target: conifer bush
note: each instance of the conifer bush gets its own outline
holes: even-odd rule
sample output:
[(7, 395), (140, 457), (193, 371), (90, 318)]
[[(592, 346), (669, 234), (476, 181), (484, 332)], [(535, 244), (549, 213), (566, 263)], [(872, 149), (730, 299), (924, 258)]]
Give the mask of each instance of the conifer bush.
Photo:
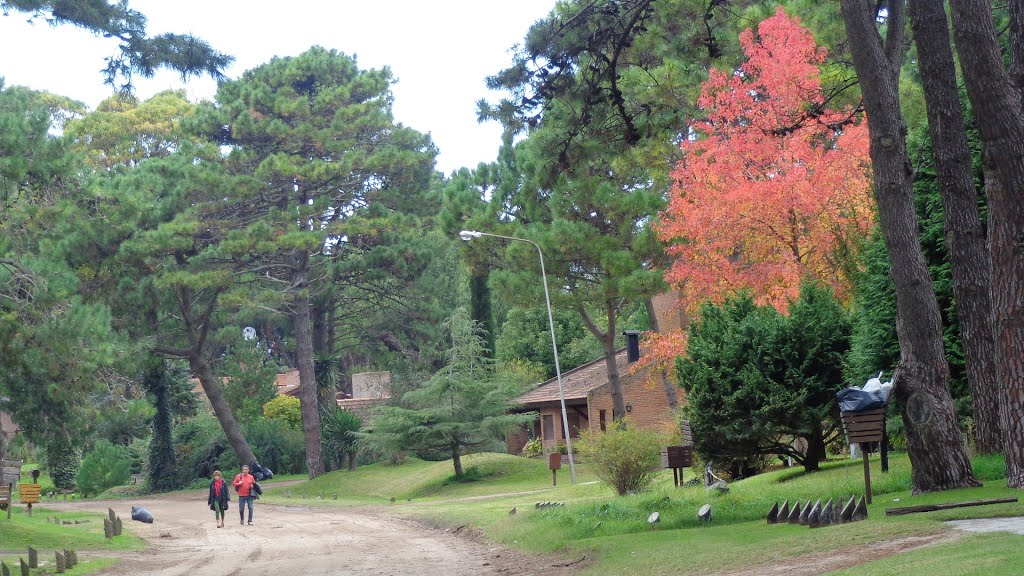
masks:
[(82, 461), (76, 479), (78, 488), (84, 497), (98, 494), (111, 487), (127, 484), (131, 477), (132, 458), (126, 447), (112, 444), (106, 440), (99, 440)]

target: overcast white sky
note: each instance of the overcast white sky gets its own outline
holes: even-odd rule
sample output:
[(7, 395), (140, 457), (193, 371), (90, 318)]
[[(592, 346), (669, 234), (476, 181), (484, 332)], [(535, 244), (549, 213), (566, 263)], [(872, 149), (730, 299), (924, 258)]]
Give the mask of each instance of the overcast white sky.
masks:
[[(359, 0), (292, 0), (270, 2), (266, 0), (129, 0), (129, 6), (148, 16), (148, 33), (193, 33), (237, 59), (227, 73), (231, 79), (277, 55), (293, 57), (315, 44), (356, 55), (361, 69), (390, 66), (398, 83), (393, 87), (395, 119), (420, 131), (429, 132), (440, 151), (437, 168), (446, 174), (457, 168), (495, 159), (500, 141), (500, 127), (495, 123), (477, 124), (475, 103), (480, 98), (496, 99), (500, 95), (487, 91), (484, 79), (511, 63), (510, 47), (521, 42), (531, 24), (548, 14), (556, 0)], [(116, 51), (115, 42), (69, 26), (51, 28), (43, 19), (29, 25), (21, 12), (0, 18), (0, 74), (7, 86), (20, 85), (73, 97), (92, 108), (111, 92), (102, 82), (103, 59)], [(152, 80), (138, 79), (136, 92), (143, 99), (163, 89), (183, 87), (178, 76), (165, 72)], [(190, 99), (210, 98), (216, 91), (215, 82), (206, 78), (189, 82), (186, 86)]]

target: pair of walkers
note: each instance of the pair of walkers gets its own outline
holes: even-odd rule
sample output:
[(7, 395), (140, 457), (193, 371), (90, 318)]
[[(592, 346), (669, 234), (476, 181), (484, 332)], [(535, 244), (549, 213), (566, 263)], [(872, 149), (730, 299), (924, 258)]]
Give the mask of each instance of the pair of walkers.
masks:
[[(242, 466), (241, 472), (234, 479), (232, 485), (238, 493), (240, 524), (246, 525), (245, 512), (248, 508), (248, 525), (253, 526), (253, 505), (254, 501), (262, 491), (249, 471), (249, 466)], [(224, 527), (225, 514), (229, 507), (230, 497), (228, 486), (220, 471), (215, 470), (210, 486), (208, 504), (211, 510), (214, 510), (218, 528)]]

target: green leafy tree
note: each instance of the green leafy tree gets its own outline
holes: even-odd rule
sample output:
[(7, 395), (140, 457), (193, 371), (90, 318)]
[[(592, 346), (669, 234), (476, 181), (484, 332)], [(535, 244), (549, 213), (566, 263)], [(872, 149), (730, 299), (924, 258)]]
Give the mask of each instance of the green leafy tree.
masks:
[(421, 388), (407, 392), (401, 397), (401, 406), (381, 406), (373, 424), (373, 432), (367, 436), (380, 436), (409, 450), (436, 450), (451, 455), (456, 477), (461, 478), (464, 472), (460, 456), (501, 439), (509, 429), (536, 420), (536, 414), (510, 414), (511, 399), (521, 392), (522, 384), (507, 381), (494, 372), (492, 364), (487, 357), (483, 337), (465, 309), (461, 307), (445, 324), (450, 341), (447, 365), (439, 371)]
[(279, 421), (289, 428), (298, 430), (302, 428), (301, 411), (299, 398), (282, 394), (277, 396), (263, 406), (264, 416), (269, 419)]
[[(677, 372), (687, 393), (687, 410), (697, 451), (705, 458), (746, 462), (759, 456), (772, 455), (791, 457), (809, 471), (817, 469), (819, 461), (825, 458), (825, 440), (836, 428), (823, 429), (823, 425), (835, 412), (835, 394), (842, 386), (843, 357), (849, 349), (850, 325), (847, 314), (828, 289), (805, 283), (798, 301), (791, 304), (789, 317), (784, 317), (772, 307), (755, 305), (749, 294), (732, 297), (720, 306), (704, 305), (700, 318), (690, 329), (687, 356), (677, 362)], [(806, 440), (806, 450), (797, 449), (793, 442), (796, 437)]]
[(224, 391), (233, 414), (243, 422), (255, 420), (261, 417), (263, 405), (272, 400), (277, 394), (275, 379), (277, 371), (276, 366), (255, 340), (250, 341), (239, 338), (226, 353), (220, 371), (225, 380)]
[(320, 450), (319, 408), (314, 364), (313, 305), (318, 291), (332, 275), (331, 264), (346, 259), (348, 244), (366, 237), (366, 227), (376, 224), (384, 206), (404, 205), (403, 194), (428, 180), (435, 150), (428, 137), (394, 123), (391, 113), (390, 70), (360, 70), (353, 58), (316, 47), (297, 57), (277, 59), (245, 73), (241, 79), (220, 84), (215, 104), (200, 109), (199, 126), (232, 150), (225, 163), (237, 181), (221, 216), (238, 226), (220, 245), (222, 256), (247, 264), (254, 287), (262, 288), (261, 302), (284, 313), (290, 319), (300, 380), (300, 393), (309, 473), (313, 478), (324, 471)]
[(112, 444), (105, 440), (99, 440), (82, 461), (76, 479), (78, 488), (83, 496), (94, 496), (112, 487), (127, 484), (131, 477), (130, 471), (132, 462), (131, 457), (126, 447)]

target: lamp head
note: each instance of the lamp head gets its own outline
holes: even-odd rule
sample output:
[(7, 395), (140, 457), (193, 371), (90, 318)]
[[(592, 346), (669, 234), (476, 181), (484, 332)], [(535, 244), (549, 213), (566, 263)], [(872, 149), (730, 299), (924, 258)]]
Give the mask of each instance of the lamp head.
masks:
[(482, 233), (478, 231), (468, 230), (462, 230), (459, 234), (459, 236), (462, 240), (467, 241), (477, 238), (480, 238), (482, 235)]

